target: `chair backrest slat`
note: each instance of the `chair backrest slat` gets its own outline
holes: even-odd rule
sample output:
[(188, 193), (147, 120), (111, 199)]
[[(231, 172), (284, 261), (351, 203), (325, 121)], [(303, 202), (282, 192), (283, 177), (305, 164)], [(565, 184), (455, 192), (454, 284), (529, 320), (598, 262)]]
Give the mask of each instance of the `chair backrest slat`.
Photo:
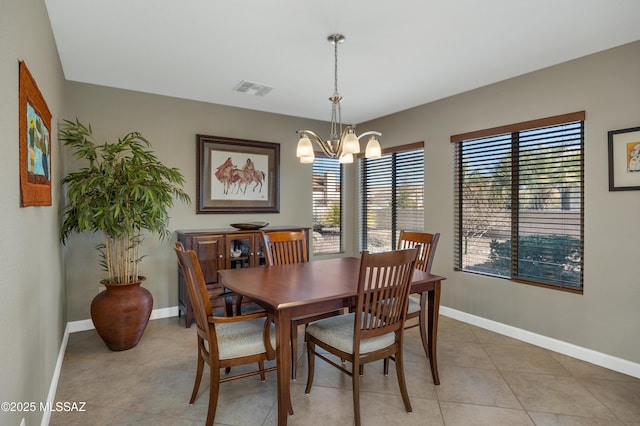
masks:
[(263, 246), (267, 265), (276, 265), (297, 263), (308, 262), (308, 257), (306, 239), (306, 235), (304, 231), (276, 231), (266, 232), (262, 231)]
[(362, 252), (358, 285), (358, 292), (355, 312), (362, 314), (356, 317), (356, 322), (354, 336), (354, 343), (363, 338), (368, 338), (396, 331), (402, 330), (407, 310), (409, 290), (418, 252), (418, 248), (414, 248), (373, 254)]
[(434, 257), (440, 234), (436, 233), (433, 234), (421, 232), (417, 232), (401, 230), (398, 241), (397, 249), (402, 249), (413, 248), (421, 245), (416, 264), (416, 268), (425, 272), (430, 273)]

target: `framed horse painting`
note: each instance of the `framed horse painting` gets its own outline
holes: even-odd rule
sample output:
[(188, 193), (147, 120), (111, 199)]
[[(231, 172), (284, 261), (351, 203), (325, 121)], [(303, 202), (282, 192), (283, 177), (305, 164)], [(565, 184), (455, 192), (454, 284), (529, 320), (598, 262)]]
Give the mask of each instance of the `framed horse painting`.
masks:
[(279, 179), (280, 145), (275, 143), (202, 135), (197, 135), (197, 213), (279, 213)]

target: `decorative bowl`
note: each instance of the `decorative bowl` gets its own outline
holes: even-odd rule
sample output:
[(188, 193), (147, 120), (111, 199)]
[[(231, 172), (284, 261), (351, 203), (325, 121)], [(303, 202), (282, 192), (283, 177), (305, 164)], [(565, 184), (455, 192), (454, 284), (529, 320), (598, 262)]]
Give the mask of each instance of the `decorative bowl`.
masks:
[(257, 230), (267, 226), (270, 223), (264, 222), (249, 222), (247, 223), (234, 223), (229, 225), (233, 227), (240, 230)]

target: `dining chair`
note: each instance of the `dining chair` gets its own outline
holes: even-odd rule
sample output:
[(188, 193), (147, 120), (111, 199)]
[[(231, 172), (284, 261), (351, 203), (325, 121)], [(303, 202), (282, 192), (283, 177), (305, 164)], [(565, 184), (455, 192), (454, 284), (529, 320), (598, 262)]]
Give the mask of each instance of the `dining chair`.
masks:
[[(185, 251), (181, 243), (177, 242), (174, 247), (186, 282), (186, 287), (193, 306), (197, 328), (197, 344), (198, 350), (197, 369), (194, 386), (189, 403), (193, 404), (197, 397), (205, 362), (210, 366), (210, 384), (208, 412), (206, 422), (207, 426), (213, 425), (216, 412), (220, 383), (259, 374), (263, 382), (266, 372), (274, 371), (277, 367), (265, 368), (264, 361), (275, 359), (275, 336), (272, 323), (264, 312), (238, 316), (214, 316), (203, 274), (196, 253), (192, 250)], [(258, 362), (258, 370), (221, 377), (220, 370), (224, 367), (228, 375), (230, 367), (253, 363)]]
[[(307, 343), (308, 367), (308, 375), (305, 393), (310, 394), (314, 377), (315, 357), (320, 358), (352, 377), (353, 400), (355, 424), (360, 425), (359, 383), (363, 364), (391, 357), (395, 360), (397, 377), (406, 412), (412, 411), (405, 380), (403, 362), (403, 347), (404, 325), (406, 319), (409, 290), (417, 256), (418, 248), (371, 254), (363, 252), (361, 257), (355, 308), (352, 313), (319, 320), (308, 324), (305, 335)], [(323, 353), (316, 350), (316, 345), (326, 352), (351, 363), (351, 371), (336, 362)]]
[[(307, 239), (304, 231), (275, 231), (267, 232), (263, 231), (261, 235), (265, 254), (266, 266), (307, 262), (308, 258)], [(321, 313), (292, 319), (291, 324), (291, 353), (292, 359), (291, 378), (295, 380), (297, 376), (298, 338), (298, 326), (320, 319), (342, 314), (343, 310)]]
[[(440, 235), (439, 233), (429, 233), (401, 230), (398, 240), (397, 249), (404, 249), (417, 247), (419, 250), (415, 268), (430, 273), (435, 253)], [(408, 322), (425, 314), (421, 308), (420, 295), (416, 294), (410, 294), (408, 303), (407, 322), (404, 329), (408, 329), (420, 326), (421, 322)], [(426, 356), (428, 357), (428, 340), (427, 331), (423, 321), (420, 328), (421, 338)], [(384, 367), (384, 373), (388, 375), (388, 360), (385, 360)]]

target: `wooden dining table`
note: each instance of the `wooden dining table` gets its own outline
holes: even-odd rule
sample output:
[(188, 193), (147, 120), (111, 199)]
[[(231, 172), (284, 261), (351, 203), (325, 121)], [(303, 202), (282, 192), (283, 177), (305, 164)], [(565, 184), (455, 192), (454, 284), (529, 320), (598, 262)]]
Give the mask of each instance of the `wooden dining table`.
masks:
[[(355, 305), (360, 259), (353, 257), (348, 257), (293, 264), (223, 270), (219, 271), (219, 281), (223, 287), (249, 298), (273, 315), (276, 331), (276, 352), (278, 408), (278, 425), (287, 425), (290, 396), (290, 381), (289, 374), (291, 363), (290, 341), (291, 337), (291, 319), (308, 315), (334, 311), (341, 308), (348, 308)], [(439, 384), (436, 349), (437, 329), (441, 283), (445, 278), (415, 269), (411, 287), (411, 293), (420, 293), (422, 311), (427, 313), (420, 316), (420, 329), (425, 352), (428, 354), (434, 384)]]

